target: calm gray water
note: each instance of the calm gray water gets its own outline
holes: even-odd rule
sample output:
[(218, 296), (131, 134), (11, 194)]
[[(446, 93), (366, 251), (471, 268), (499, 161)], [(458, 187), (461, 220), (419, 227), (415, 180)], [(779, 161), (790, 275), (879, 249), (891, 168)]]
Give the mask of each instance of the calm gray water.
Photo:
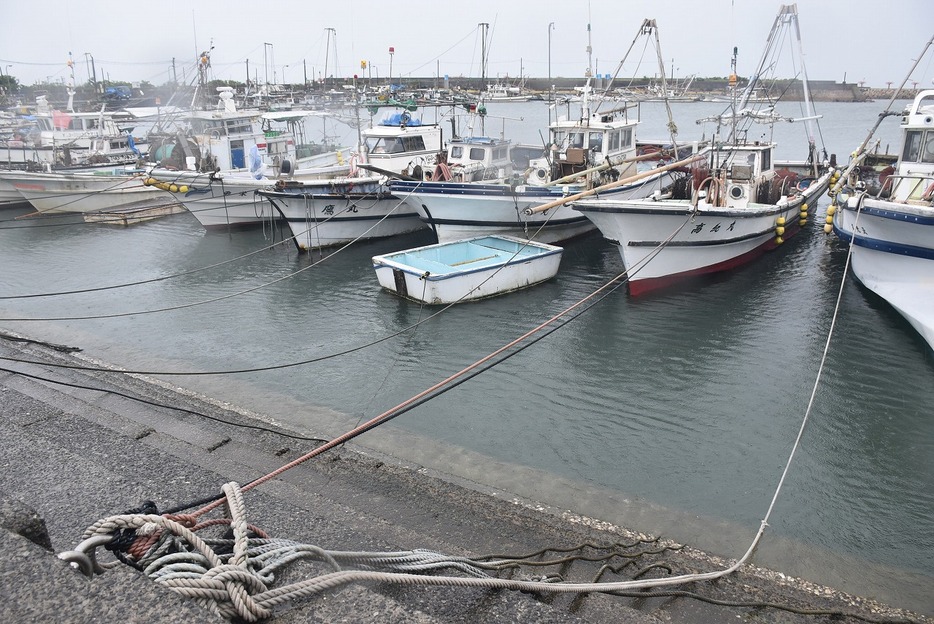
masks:
[[(571, 323), (511, 359), (392, 422), (392, 437), (377, 428), (358, 442), (468, 479), (612, 522), (669, 535), (735, 558), (743, 553), (764, 514), (809, 402), (843, 273), (846, 249), (821, 231), (824, 201), (816, 224), (758, 263), (694, 287), (633, 300), (621, 288)], [(930, 613), (934, 568), (934, 356), (905, 320), (849, 277), (811, 419), (755, 562)], [(364, 345), (410, 326), (430, 312), (379, 290), (369, 259), (373, 255), (432, 242), (427, 232), (354, 246), (299, 274), (320, 258), (283, 246), (210, 270), (142, 286), (79, 295), (0, 301), (0, 326), (42, 339), (80, 346), (86, 355), (136, 370), (231, 370), (300, 361)], [(596, 235), (568, 244), (557, 279), (523, 292), (453, 308), (409, 333), (350, 354), (307, 365), (260, 373), (166, 378), (172, 383), (240, 405), (317, 434), (315, 406), (344, 412), (350, 425), (388, 409), (503, 345), (597, 288), (623, 269), (617, 251)], [(175, 274), (246, 254), (274, 241), (269, 231), (206, 233), (189, 213), (125, 228), (12, 220), (29, 208), (0, 210), (0, 296), (95, 287)], [(820, 105), (823, 142), (843, 160), (861, 141), (885, 103)], [(534, 142), (549, 113), (543, 103), (490, 106), (491, 115), (511, 116), (506, 132), (521, 142)], [(291, 275), (284, 281), (223, 301), (166, 312), (93, 320), (20, 322), (12, 319), (139, 312), (206, 300), (246, 290)], [(693, 119), (721, 111), (720, 104), (676, 104), (682, 139), (698, 138), (702, 129)], [(780, 157), (804, 157), (803, 129), (789, 123), (780, 127)], [(662, 105), (644, 104), (642, 138), (663, 137)], [(882, 132), (883, 145), (897, 142), (896, 122)], [(798, 115), (797, 104), (782, 110)]]

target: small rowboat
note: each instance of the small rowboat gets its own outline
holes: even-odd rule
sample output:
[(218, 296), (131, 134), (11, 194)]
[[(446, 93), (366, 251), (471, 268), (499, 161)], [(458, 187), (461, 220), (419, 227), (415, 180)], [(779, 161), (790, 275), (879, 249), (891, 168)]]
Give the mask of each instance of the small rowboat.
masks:
[(439, 305), (490, 297), (528, 287), (550, 279), (557, 273), (564, 248), (503, 235), (490, 235), (430, 245), (372, 257), (372, 261), (381, 287), (403, 297), (416, 301)]

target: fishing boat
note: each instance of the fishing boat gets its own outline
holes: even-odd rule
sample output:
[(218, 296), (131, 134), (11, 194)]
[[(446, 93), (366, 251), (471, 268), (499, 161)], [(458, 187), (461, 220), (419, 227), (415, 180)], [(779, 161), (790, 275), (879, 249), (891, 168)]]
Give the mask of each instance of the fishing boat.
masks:
[[(295, 144), (295, 131), (304, 119), (324, 115), (311, 111), (292, 111), (285, 113), (266, 113), (252, 109), (239, 109), (234, 102), (232, 88), (218, 87), (219, 100), (213, 109), (186, 112), (184, 121), (188, 132), (167, 139), (153, 151), (160, 162), (149, 171), (149, 183), (171, 194), (207, 229), (252, 227), (279, 216), (267, 199), (257, 194), (258, 190), (272, 186), (280, 173), (301, 179), (319, 179), (347, 172), (350, 166), (342, 160), (341, 152), (323, 144)], [(282, 122), (290, 125), (288, 130), (272, 130), (271, 122)]]
[(41, 215), (77, 213), (90, 213), (135, 207), (168, 205), (175, 201), (172, 195), (146, 183), (146, 171), (140, 170), (130, 171), (116, 171), (89, 173), (55, 173), (16, 171), (0, 171), (0, 180), (10, 185)]
[(563, 251), (561, 247), (500, 235), (492, 235), (425, 246), (373, 257), (372, 261), (380, 286), (389, 291), (406, 298), (429, 304), (448, 304), (490, 297), (528, 287), (548, 280), (556, 275)]
[(38, 96), (34, 113), (19, 116), (20, 121), (6, 136), (0, 137), (0, 166), (11, 169), (31, 167), (47, 169), (54, 165), (72, 166), (87, 163), (125, 163), (144, 156), (148, 150), (148, 142), (144, 139), (133, 139), (132, 132), (134, 123), (132, 117), (124, 112), (104, 110), (77, 112), (73, 109), (74, 88), (68, 88), (69, 99), (65, 111), (53, 109), (45, 95)]
[[(568, 104), (567, 114), (550, 123), (548, 145), (543, 156), (531, 160), (524, 171), (493, 180), (469, 181), (432, 175), (416, 180), (392, 180), (391, 187), (393, 192), (408, 203), (435, 233), (440, 243), (486, 234), (505, 234), (547, 243), (557, 243), (588, 233), (595, 228), (594, 224), (569, 206), (554, 201), (637, 175), (640, 162), (661, 159), (674, 154), (658, 152), (651, 156), (640, 157), (637, 152), (636, 127), (640, 121), (639, 103), (625, 103), (611, 110), (601, 111), (599, 105), (592, 109), (589, 100), (592, 88), (587, 85), (578, 115), (573, 115)], [(645, 197), (667, 186), (673, 180), (671, 171), (659, 171), (630, 184), (618, 184), (606, 190), (609, 195), (625, 198)], [(645, 20), (637, 38), (654, 34), (657, 46), (657, 30), (653, 20)], [(544, 205), (552, 206), (546, 210), (537, 210)], [(679, 149), (669, 143), (673, 151)]]
[[(644, 199), (587, 198), (572, 204), (599, 228), (604, 237), (618, 246), (627, 273), (629, 294), (638, 295), (675, 284), (691, 277), (733, 269), (782, 244), (806, 225), (820, 195), (828, 188), (833, 168), (819, 158), (809, 123), (819, 118), (813, 114), (806, 77), (803, 81), (807, 114), (798, 120), (778, 115), (770, 108), (765, 110), (748, 107), (751, 96), (766, 67), (775, 67), (777, 33), (786, 28), (798, 34), (796, 5), (781, 6), (758, 69), (737, 103), (736, 93), (728, 112), (711, 120), (717, 123), (717, 138), (703, 162), (694, 163), (671, 187)], [(799, 162), (776, 162), (775, 142), (745, 141), (748, 126), (754, 122), (771, 124), (797, 120), (808, 124), (808, 160)], [(731, 128), (728, 137), (721, 141), (718, 134), (723, 127)], [(730, 83), (735, 86), (736, 51)]]
[(292, 176), (281, 176), (272, 188), (259, 191), (259, 195), (269, 200), (289, 227), (296, 245), (302, 251), (350, 243), (357, 240), (387, 237), (411, 232), (425, 227), (416, 212), (391, 192), (388, 180), (392, 175), (411, 179), (423, 170), (433, 170), (437, 154), (442, 150), (442, 132), (438, 123), (428, 123), (413, 114), (419, 109), (414, 102), (406, 103), (389, 100), (381, 103), (372, 103), (369, 107), (374, 114), (380, 110), (391, 109), (390, 113), (361, 132), (360, 150), (351, 156), (347, 174), (317, 179), (303, 179)]
[(883, 298), (909, 322), (934, 350), (934, 90), (925, 90), (918, 93), (902, 117), (901, 126), (903, 138), (901, 152), (894, 167), (883, 170), (877, 185), (871, 186), (859, 179), (858, 169), (864, 170), (862, 149), (857, 151), (859, 157), (840, 180), (841, 188), (834, 193), (834, 201), (828, 209), (828, 226), (842, 240), (850, 244), (852, 270), (862, 284)]

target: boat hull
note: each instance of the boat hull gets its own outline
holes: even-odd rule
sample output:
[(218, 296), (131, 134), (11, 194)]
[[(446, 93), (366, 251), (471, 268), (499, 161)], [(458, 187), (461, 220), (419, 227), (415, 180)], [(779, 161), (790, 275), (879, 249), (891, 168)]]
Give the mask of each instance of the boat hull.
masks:
[(883, 298), (906, 319), (934, 350), (934, 206), (916, 205), (875, 199), (850, 197), (845, 206), (838, 207), (833, 216), (833, 230), (841, 240), (852, 243), (852, 271), (862, 284)]
[(563, 248), (532, 242), (522, 239), (497, 235), (472, 238), (460, 241), (432, 245), (373, 257), (373, 264), (380, 286), (402, 297), (429, 304), (440, 305), (485, 298), (522, 289), (548, 280), (554, 277), (559, 267)]
[(153, 171), (150, 176), (160, 182), (174, 185), (175, 191), (169, 191), (207, 230), (235, 228), (248, 228), (278, 218), (278, 214), (267, 199), (257, 193), (260, 189), (267, 188), (273, 183), (269, 180), (257, 180), (247, 176), (218, 178), (206, 173), (167, 171)]
[(770, 249), (774, 249), (800, 230), (802, 208), (815, 206), (820, 194), (826, 190), (830, 176), (829, 172), (808, 186), (803, 193), (782, 200), (776, 205), (749, 203), (740, 208), (716, 207), (700, 202), (695, 210), (689, 200), (627, 201), (604, 200), (575, 202), (574, 206), (593, 221), (604, 237), (618, 246), (628, 277), (629, 294), (639, 295), (671, 286), (692, 277), (733, 269), (751, 261)]
[[(558, 243), (593, 231), (596, 225), (569, 205), (562, 205), (541, 213), (527, 215), (525, 211), (582, 191), (582, 186), (543, 186), (473, 183), (393, 181), (391, 185), (393, 192), (406, 201), (426, 224), (434, 230), (439, 242), (448, 242), (481, 235), (503, 234), (544, 243)], [(646, 197), (670, 183), (670, 174), (662, 173), (638, 184), (626, 185), (601, 193), (601, 197), (628, 199)]]
[(300, 190), (264, 191), (259, 192), (269, 200), (289, 227), (297, 248), (303, 251), (346, 244), (359, 240), (390, 237), (426, 228), (415, 212), (400, 199), (389, 192), (387, 187), (375, 181), (361, 181), (347, 182), (327, 181), (317, 185), (304, 184)]
[(5, 177), (12, 185), (40, 214), (59, 214), (96, 212), (146, 204), (163, 205), (174, 202), (172, 196), (154, 187), (144, 185), (144, 176), (36, 173), (17, 172), (15, 177)]

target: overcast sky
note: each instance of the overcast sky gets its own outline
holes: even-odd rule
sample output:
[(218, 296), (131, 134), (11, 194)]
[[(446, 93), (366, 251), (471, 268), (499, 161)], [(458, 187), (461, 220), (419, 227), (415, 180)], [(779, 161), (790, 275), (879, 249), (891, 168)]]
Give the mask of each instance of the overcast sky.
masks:
[[(479, 22), (489, 23), (487, 78), (550, 75), (558, 77), (583, 76), (588, 64), (588, 21), (591, 25), (592, 64), (595, 74), (612, 73), (625, 54), (645, 17), (657, 20), (666, 71), (676, 76), (728, 76), (733, 46), (739, 47), (738, 74), (745, 77), (754, 70), (781, 2), (763, 0), (482, 0), (403, 3), (371, 0), (200, 0), (195, 3), (172, 0), (115, 3), (111, 0), (1, 0), (0, 5), (0, 69), (25, 83), (69, 80), (68, 53), (72, 52), (76, 83), (89, 80), (91, 56), (98, 78), (163, 84), (171, 79), (173, 56), (179, 81), (191, 78), (197, 52), (214, 45), (212, 57), (213, 78), (245, 80), (248, 59), (251, 75), (260, 81), (299, 82), (327, 73), (334, 76), (428, 76), (441, 75), (481, 77)], [(934, 31), (932, 0), (798, 0), (805, 63), (810, 79), (858, 82), (877, 87), (900, 83)], [(658, 65), (650, 48), (640, 64), (642, 40), (620, 74), (625, 77), (655, 74)], [(911, 79), (934, 89), (934, 64), (930, 50)], [(370, 62), (367, 70), (360, 69), (361, 59)]]

